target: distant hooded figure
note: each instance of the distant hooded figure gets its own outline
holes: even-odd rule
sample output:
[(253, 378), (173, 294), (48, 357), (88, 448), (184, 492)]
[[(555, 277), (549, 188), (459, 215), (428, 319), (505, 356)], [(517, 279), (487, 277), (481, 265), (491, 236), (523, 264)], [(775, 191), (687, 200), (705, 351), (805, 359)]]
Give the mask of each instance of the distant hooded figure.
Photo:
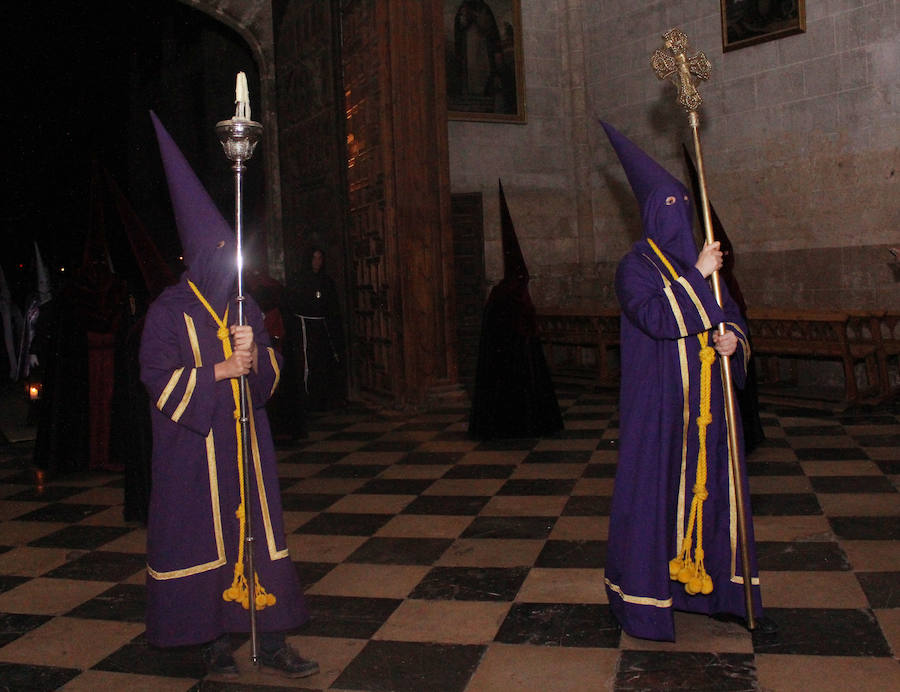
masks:
[(539, 336), (535, 309), (528, 289), (529, 275), (515, 232), (501, 183), (499, 188), (504, 266), (504, 277), (491, 291), (484, 308), (469, 433), (479, 439), (549, 436), (563, 429), (563, 421)]
[(291, 333), (286, 336), (292, 345), (299, 368), (296, 374), (301, 389), (297, 401), (305, 401), (305, 409), (312, 411), (322, 411), (340, 407), (346, 400), (346, 385), (344, 374), (345, 349), (340, 301), (334, 280), (327, 274), (325, 253), (320, 247), (313, 247), (308, 256), (304, 269), (297, 282), (289, 286), (284, 293), (286, 328)]
[[(673, 610), (746, 617), (744, 583), (737, 536), (735, 498), (731, 478), (719, 355), (730, 355), (733, 380), (739, 386), (743, 383), (749, 350), (739, 309), (723, 286), (723, 308), (718, 305), (706, 278), (723, 264), (718, 241), (698, 252), (692, 229), (691, 208), (686, 188), (622, 134), (602, 123), (621, 162), (640, 207), (643, 237), (619, 263), (614, 284), (621, 309), (621, 375), (619, 456), (611, 511), (605, 581), (611, 610), (625, 631), (632, 636), (657, 640), (675, 640)], [(751, 522), (748, 531), (755, 614), (762, 615)], [(722, 338), (713, 329), (724, 321), (728, 330)], [(745, 499), (750, 497), (745, 473), (741, 479)]]
[[(209, 673), (237, 676), (228, 633), (249, 630), (247, 582), (243, 578), (245, 566), (244, 496), (250, 497), (255, 547), (257, 626), (261, 634), (259, 663), (294, 678), (316, 673), (319, 665), (303, 659), (285, 643), (284, 632), (303, 624), (308, 617), (297, 574), (287, 550), (273, 442), (264, 406), (278, 384), (281, 363), (265, 329), (260, 308), (247, 296), (245, 306), (246, 326), (236, 326), (236, 237), (158, 119), (152, 113), (187, 269), (176, 285), (166, 288), (148, 309), (140, 347), (141, 378), (150, 396), (153, 434), (152, 485), (148, 524), (146, 638), (154, 646), (205, 644), (201, 652)], [(241, 449), (237, 378), (247, 376), (249, 449)], [(242, 478), (242, 455), (249, 454), (250, 478)]]

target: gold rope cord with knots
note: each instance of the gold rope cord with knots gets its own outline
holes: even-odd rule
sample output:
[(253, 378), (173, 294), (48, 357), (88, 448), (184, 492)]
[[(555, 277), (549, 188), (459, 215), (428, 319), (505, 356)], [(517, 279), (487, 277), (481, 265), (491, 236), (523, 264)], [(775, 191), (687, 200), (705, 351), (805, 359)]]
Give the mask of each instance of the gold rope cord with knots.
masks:
[[(703, 543), (703, 504), (709, 495), (706, 487), (707, 475), (707, 427), (712, 422), (711, 409), (711, 370), (716, 358), (716, 352), (709, 344), (708, 332), (697, 335), (700, 345), (699, 357), (701, 364), (700, 414), (697, 419), (699, 442), (696, 476), (687, 530), (678, 554), (669, 563), (670, 579), (684, 583), (685, 590), (689, 595), (710, 594), (713, 590), (713, 582), (705, 569)], [(648, 243), (676, 281), (680, 278), (674, 268), (652, 239), (647, 238)], [(692, 558), (691, 551), (695, 526), (696, 528), (696, 547)]]
[[(247, 519), (245, 509), (245, 481), (242, 462), (244, 453), (240, 425), (240, 404), (238, 383), (234, 377), (229, 379), (235, 404), (234, 416), (236, 425), (237, 453), (237, 463), (240, 493), (240, 503), (234, 515), (240, 523), (238, 555), (235, 565), (232, 585), (222, 593), (223, 600), (240, 602), (244, 609), (249, 609), (248, 587), (244, 567), (244, 549)], [(189, 286), (218, 325), (217, 338), (221, 341), (226, 361), (232, 354), (229, 329), (227, 324), (228, 312), (227, 307), (223, 319), (219, 317), (193, 282), (188, 281)], [(255, 591), (254, 597), (257, 610), (261, 610), (267, 606), (275, 605), (276, 599), (275, 595), (267, 592), (260, 583), (258, 574), (254, 575)]]

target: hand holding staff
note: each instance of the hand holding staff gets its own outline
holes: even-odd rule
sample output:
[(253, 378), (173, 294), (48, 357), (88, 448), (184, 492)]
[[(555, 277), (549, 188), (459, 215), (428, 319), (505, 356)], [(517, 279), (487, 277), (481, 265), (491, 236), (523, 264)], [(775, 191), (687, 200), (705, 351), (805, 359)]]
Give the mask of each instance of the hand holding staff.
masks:
[[(716, 242), (713, 233), (710, 207), (708, 199), (699, 134), (699, 117), (697, 110), (703, 101), (693, 81), (693, 75), (704, 80), (709, 79), (711, 68), (710, 63), (702, 51), (688, 58), (688, 38), (679, 28), (674, 28), (662, 35), (668, 52), (658, 49), (651, 56), (651, 65), (659, 79), (671, 78), (678, 90), (678, 102), (687, 112), (693, 138), (700, 188), (700, 203), (707, 247)], [(737, 517), (748, 629), (753, 630), (756, 626), (753, 606), (752, 579), (749, 556), (746, 505), (741, 482), (739, 448), (737, 433), (733, 386), (730, 367), (730, 356), (719, 354), (724, 388), (729, 457), (737, 506)], [(717, 303), (723, 305), (719, 276), (717, 268), (710, 275), (712, 287)], [(723, 322), (716, 327), (720, 338), (727, 333)]]

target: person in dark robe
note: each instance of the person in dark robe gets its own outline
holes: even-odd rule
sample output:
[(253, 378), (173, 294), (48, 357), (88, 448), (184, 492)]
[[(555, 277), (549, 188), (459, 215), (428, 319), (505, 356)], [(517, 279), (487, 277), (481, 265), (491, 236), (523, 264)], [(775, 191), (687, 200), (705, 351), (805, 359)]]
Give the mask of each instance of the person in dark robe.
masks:
[[(154, 646), (204, 645), (201, 654), (209, 672), (233, 677), (238, 674), (229, 633), (249, 631), (248, 598), (255, 598), (260, 636), (259, 664), (291, 677), (303, 677), (318, 672), (318, 664), (302, 658), (286, 641), (285, 633), (307, 621), (308, 615), (298, 577), (287, 550), (274, 448), (264, 405), (279, 382), (281, 358), (271, 346), (258, 305), (247, 295), (244, 307), (246, 325), (237, 325), (235, 235), (157, 117), (153, 117), (187, 269), (176, 285), (166, 288), (147, 310), (140, 350), (141, 378), (150, 396), (153, 435), (152, 484), (148, 524), (146, 638)], [(246, 520), (252, 522), (255, 544), (256, 591), (251, 595), (244, 577)], [(238, 378), (247, 376), (249, 449), (243, 449), (240, 440)], [(250, 478), (244, 478), (242, 458), (249, 454)]]
[(147, 392), (140, 378), (139, 350), (147, 307), (164, 289), (177, 281), (176, 275), (165, 261), (137, 214), (109, 172), (104, 169), (105, 190), (111, 203), (110, 213), (105, 215), (107, 222), (121, 224), (113, 226), (110, 235), (127, 241), (129, 250), (118, 253), (120, 269), (130, 269), (126, 273), (127, 298), (115, 340), (115, 366), (111, 407), (110, 454), (113, 461), (124, 468), (124, 487), (123, 518), (127, 521), (147, 522), (152, 478), (151, 462), (152, 452), (151, 417)]
[[(33, 335), (24, 335), (19, 358), (21, 375), (41, 383), (41, 394), (36, 407), (36, 427), (33, 460), (37, 468), (51, 475), (87, 470), (90, 457), (89, 430), (89, 384), (87, 318), (84, 311), (83, 291), (76, 287), (77, 277), (70, 275), (55, 287), (46, 302), (32, 301), (26, 325), (27, 331), (32, 329), (30, 315), (34, 314)], [(40, 265), (38, 254), (35, 261)], [(37, 311), (31, 309), (39, 304)]]
[[(735, 393), (741, 414), (745, 451), (747, 456), (766, 439), (760, 416), (756, 370), (756, 359), (751, 357), (748, 362), (746, 378), (743, 387), (737, 389)], [(744, 323), (749, 325), (747, 317), (747, 307), (734, 270), (735, 256), (733, 246), (715, 209), (710, 202), (710, 214), (714, 237), (719, 240), (723, 258), (723, 266), (719, 273), (720, 278), (724, 281), (732, 298), (737, 305)], [(683, 153), (688, 170), (695, 200), (700, 198), (699, 178), (695, 167), (686, 147), (682, 145)], [(747, 336), (752, 351), (752, 336), (748, 329)]]
[[(611, 610), (624, 630), (632, 636), (656, 640), (675, 640), (673, 610), (746, 617), (744, 582), (737, 536), (735, 494), (730, 474), (724, 399), (719, 355), (729, 355), (734, 383), (743, 385), (749, 350), (744, 322), (726, 287), (722, 287), (723, 304), (720, 308), (706, 279), (723, 264), (718, 241), (706, 246), (698, 253), (691, 222), (691, 207), (686, 187), (610, 125), (603, 124), (639, 204), (644, 236), (619, 263), (614, 284), (621, 309), (621, 371), (619, 456), (611, 510), (605, 582)], [(750, 514), (748, 509), (748, 537), (755, 616), (761, 617), (762, 611)], [(743, 464), (740, 481), (746, 498), (750, 496)], [(728, 326), (724, 336), (714, 331), (723, 322)]]
[(311, 251), (306, 269), (295, 284), (287, 288), (284, 295), (286, 328), (295, 350), (299, 367), (295, 374), (302, 389), (298, 398), (305, 401), (305, 408), (309, 411), (324, 411), (340, 407), (346, 403), (346, 387), (344, 373), (344, 335), (339, 299), (335, 282), (326, 272), (324, 251), (316, 246)]
[(549, 436), (563, 429), (563, 421), (538, 332), (536, 312), (528, 287), (530, 277), (518, 242), (501, 184), (499, 188), (504, 269), (503, 279), (491, 290), (484, 308), (469, 429), (470, 436), (482, 439)]

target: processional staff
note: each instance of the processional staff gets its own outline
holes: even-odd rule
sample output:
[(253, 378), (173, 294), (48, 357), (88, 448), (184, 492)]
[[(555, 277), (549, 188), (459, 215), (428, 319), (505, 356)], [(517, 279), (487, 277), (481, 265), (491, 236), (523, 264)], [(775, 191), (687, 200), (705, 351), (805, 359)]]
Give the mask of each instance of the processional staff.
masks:
[[(674, 28), (663, 34), (666, 50), (656, 49), (651, 58), (651, 65), (659, 79), (671, 78), (678, 91), (677, 101), (687, 113), (693, 139), (699, 182), (700, 200), (706, 243), (714, 243), (714, 236), (699, 135), (699, 116), (697, 111), (703, 101), (693, 81), (694, 76), (708, 81), (711, 70), (710, 62), (702, 51), (688, 58), (688, 38), (680, 29)], [(734, 393), (729, 356), (719, 356), (723, 380), (730, 466), (737, 506), (737, 517), (748, 629), (753, 630), (756, 626), (753, 607), (752, 578), (749, 555), (746, 506), (741, 479)], [(718, 270), (710, 276), (715, 299), (721, 308), (723, 303)], [(726, 330), (723, 322), (716, 327), (719, 334), (724, 335)]]
[[(242, 176), (245, 168), (244, 162), (250, 159), (262, 132), (261, 124), (250, 119), (249, 95), (245, 73), (239, 72), (236, 79), (235, 114), (231, 119), (218, 122), (214, 128), (226, 155), (233, 164), (235, 192), (235, 215), (238, 323), (245, 326), (243, 273)], [(257, 602), (257, 583), (253, 557), (252, 507), (250, 487), (250, 466), (251, 448), (249, 437), (247, 378), (243, 374), (239, 379), (239, 410), (243, 507), (243, 516), (245, 539), (245, 575), (248, 591), (248, 608), (250, 620), (251, 663), (257, 666), (259, 645), (256, 620)]]

